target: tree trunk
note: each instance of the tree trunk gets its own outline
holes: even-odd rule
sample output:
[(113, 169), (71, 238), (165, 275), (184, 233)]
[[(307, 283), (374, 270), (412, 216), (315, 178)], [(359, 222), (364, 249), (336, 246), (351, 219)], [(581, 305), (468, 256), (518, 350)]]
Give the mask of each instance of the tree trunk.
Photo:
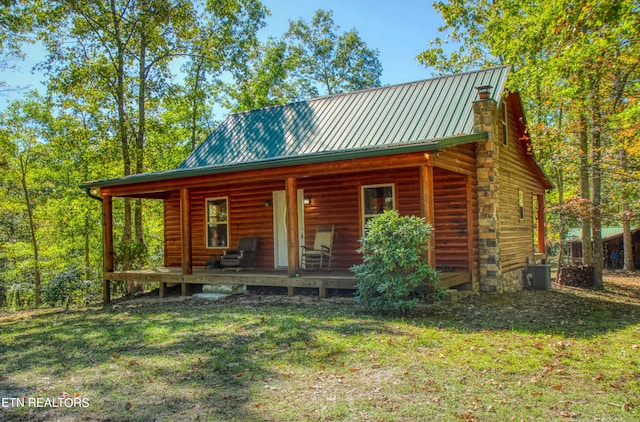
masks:
[(90, 235), (92, 228), (90, 222), (90, 214), (91, 213), (87, 212), (84, 223), (85, 224), (84, 233), (84, 248), (85, 270), (85, 279), (90, 281), (91, 277), (90, 270), (91, 272), (90, 248)]
[[(111, 10), (115, 34), (114, 38), (117, 44), (117, 56), (115, 57), (116, 67), (116, 98), (118, 118), (118, 125), (117, 130), (122, 152), (123, 162), (123, 171), (125, 177), (131, 174), (131, 157), (129, 141), (126, 122), (125, 101), (125, 46), (122, 39), (121, 18), (117, 10), (117, 6), (115, 1), (111, 0)], [(124, 214), (123, 243), (127, 243), (131, 241), (132, 237), (132, 225), (131, 204), (129, 198), (124, 198)], [(125, 253), (123, 257), (123, 270), (129, 270), (131, 265)]]
[(620, 164), (622, 175), (623, 190), (622, 207), (623, 246), (624, 251), (623, 262), (623, 269), (626, 271), (634, 271), (635, 267), (633, 255), (633, 248), (631, 228), (631, 220), (632, 212), (629, 205), (629, 183), (628, 176), (627, 153), (623, 146), (620, 150)]
[[(141, 26), (140, 37), (139, 77), (138, 108), (138, 131), (136, 139), (136, 174), (142, 174), (144, 171), (144, 154), (146, 130), (146, 116), (145, 112), (146, 90), (146, 54), (147, 42), (145, 32), (145, 21), (143, 17)], [(142, 218), (142, 203), (141, 199), (137, 199), (135, 203), (135, 227), (136, 241), (140, 243), (144, 242)], [(143, 16), (145, 12), (143, 8), (142, 12)]]
[[(556, 282), (560, 273), (560, 269), (564, 264), (565, 257), (566, 235), (566, 230), (565, 219), (562, 212), (560, 215), (559, 238), (560, 245), (558, 257), (558, 270), (556, 276)], [(563, 182), (563, 174), (561, 169), (558, 169), (558, 173), (557, 177), (556, 186), (558, 193), (558, 205), (563, 207), (564, 203)]]
[[(587, 120), (585, 116), (581, 114), (580, 121), (580, 131), (579, 135), (580, 143), (580, 170), (581, 192), (581, 199), (589, 202), (591, 194), (590, 189), (589, 168), (588, 139)], [(592, 226), (590, 216), (586, 216), (582, 221), (582, 259), (584, 265), (591, 265), (593, 261), (592, 256)]]
[(603, 290), (603, 267), (604, 263), (603, 248), (603, 241), (601, 231), (601, 219), (602, 215), (601, 202), (602, 170), (601, 165), (602, 151), (601, 153), (602, 141), (602, 124), (598, 107), (598, 101), (596, 98), (592, 116), (591, 143), (592, 170), (591, 181), (591, 208), (593, 247), (592, 255), (593, 257), (593, 284), (594, 288)]
[(28, 216), (30, 232), (32, 240), (34, 255), (34, 276), (35, 302), (36, 306), (41, 305), (41, 277), (39, 263), (39, 250), (33, 213), (33, 209), (28, 191), (27, 180), (26, 181), (27, 169), (26, 164), (23, 156), (20, 153), (19, 157), (21, 173), (21, 182)]
[(622, 222), (623, 230), (623, 239), (624, 257), (623, 270), (628, 271), (635, 271), (635, 266), (633, 252), (633, 246), (631, 228), (630, 218), (629, 218), (631, 211), (630, 212), (628, 201), (624, 200), (623, 203), (623, 218)]
[(192, 95), (191, 114), (191, 151), (195, 150), (198, 143), (197, 134), (197, 128), (199, 105), (198, 96), (199, 98), (200, 83), (202, 76), (202, 68), (204, 65), (204, 57), (198, 59), (198, 63), (195, 70), (195, 76), (194, 87)]

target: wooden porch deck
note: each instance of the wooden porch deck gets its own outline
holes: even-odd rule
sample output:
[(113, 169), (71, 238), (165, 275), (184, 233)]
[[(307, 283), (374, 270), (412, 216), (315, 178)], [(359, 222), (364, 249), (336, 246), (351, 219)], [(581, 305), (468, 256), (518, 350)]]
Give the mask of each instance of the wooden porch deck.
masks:
[[(129, 281), (158, 282), (160, 286), (159, 293), (161, 298), (165, 296), (167, 284), (182, 284), (182, 295), (187, 296), (189, 284), (206, 284), (210, 285), (223, 284), (274, 287), (287, 287), (289, 295), (295, 295), (295, 288), (318, 288), (320, 297), (326, 297), (328, 289), (356, 289), (357, 282), (353, 273), (349, 271), (316, 271), (312, 272), (302, 271), (298, 277), (288, 277), (287, 271), (248, 269), (240, 271), (198, 268), (193, 268), (193, 274), (183, 275), (180, 267), (166, 267), (144, 270), (108, 272), (104, 274), (105, 283), (109, 281)], [(440, 286), (449, 288), (471, 282), (471, 274), (467, 271), (440, 272)]]

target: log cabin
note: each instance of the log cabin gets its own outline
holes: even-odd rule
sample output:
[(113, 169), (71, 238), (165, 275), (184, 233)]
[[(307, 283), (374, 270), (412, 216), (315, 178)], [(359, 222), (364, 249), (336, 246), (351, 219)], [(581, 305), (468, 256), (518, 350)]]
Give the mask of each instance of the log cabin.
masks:
[[(603, 247), (604, 268), (613, 269), (621, 269), (624, 265), (624, 251), (623, 226), (602, 226), (601, 232)], [(570, 261), (570, 265), (580, 265), (584, 264), (583, 260), (582, 239), (582, 228), (579, 227), (569, 228), (566, 238), (568, 244)], [(636, 227), (630, 227), (632, 254), (631, 252), (632, 261), (629, 266), (636, 269), (640, 268), (640, 228)], [(618, 262), (616, 267), (612, 259), (611, 255), (615, 250), (618, 254)]]
[[(382, 209), (395, 209), (402, 215), (420, 215), (434, 226), (427, 260), (440, 271), (442, 285), (477, 292), (512, 292), (524, 289), (526, 265), (545, 258), (544, 193), (552, 186), (535, 159), (519, 94), (505, 89), (511, 68), (503, 66), (364, 90), (231, 114), (174, 170), (87, 182), (81, 187), (101, 197), (103, 212), (104, 262), (104, 301), (109, 303), (111, 281), (142, 280), (160, 282), (160, 296), (165, 295), (167, 283), (181, 284), (184, 295), (192, 284), (231, 283), (249, 285), (287, 287), (290, 295), (299, 287), (315, 287), (323, 297), (329, 289), (354, 289), (357, 283), (348, 269), (362, 260), (357, 251), (366, 221)], [(164, 208), (164, 267), (137, 271), (114, 271), (112, 198), (144, 198), (162, 201)], [(312, 244), (318, 226), (332, 226), (334, 230), (331, 271), (301, 271), (301, 246)], [(211, 259), (236, 246), (241, 238), (256, 237), (259, 243), (251, 270), (235, 273), (206, 268)]]

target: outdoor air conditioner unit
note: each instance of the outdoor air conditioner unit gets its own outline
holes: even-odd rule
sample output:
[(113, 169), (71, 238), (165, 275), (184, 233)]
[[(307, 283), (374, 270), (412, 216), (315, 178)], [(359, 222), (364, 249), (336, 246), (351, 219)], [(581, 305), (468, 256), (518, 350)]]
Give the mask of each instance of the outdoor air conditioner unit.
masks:
[(550, 266), (546, 264), (537, 264), (533, 265), (529, 265), (527, 268), (527, 275), (530, 287), (533, 289), (543, 290), (550, 289), (551, 285), (551, 275)]

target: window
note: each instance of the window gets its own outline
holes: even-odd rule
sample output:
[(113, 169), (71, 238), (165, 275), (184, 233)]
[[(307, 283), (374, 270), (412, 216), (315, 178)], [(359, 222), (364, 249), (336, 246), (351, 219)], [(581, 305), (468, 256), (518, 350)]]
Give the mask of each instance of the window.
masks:
[(393, 184), (384, 185), (364, 186), (363, 185), (362, 190), (363, 229), (368, 221), (368, 220), (387, 210), (395, 209), (394, 186)]
[(524, 220), (525, 216), (524, 199), (524, 194), (522, 190), (520, 190), (518, 191), (519, 199), (518, 197), (519, 209), (519, 217), (521, 221)]
[(206, 248), (227, 248), (229, 243), (228, 224), (228, 202), (227, 198), (214, 198), (206, 200), (206, 217), (207, 221), (206, 240)]
[(503, 102), (501, 108), (501, 112), (502, 134), (502, 138), (503, 144), (504, 146), (508, 146), (508, 130), (507, 107), (505, 102)]

